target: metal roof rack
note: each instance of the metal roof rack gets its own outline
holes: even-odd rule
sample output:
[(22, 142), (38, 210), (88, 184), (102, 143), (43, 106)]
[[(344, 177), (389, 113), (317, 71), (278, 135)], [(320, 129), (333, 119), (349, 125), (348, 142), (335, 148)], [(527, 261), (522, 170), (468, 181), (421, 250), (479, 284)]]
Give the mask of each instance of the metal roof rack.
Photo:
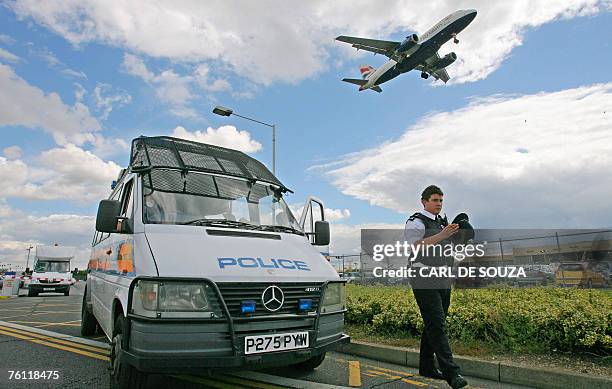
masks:
[(270, 183), (278, 186), (284, 191), (292, 192), (286, 187), (260, 162), (242, 152), (217, 146), (165, 136), (151, 137), (140, 136), (132, 141), (130, 168), (132, 172), (141, 172), (156, 168), (176, 169), (186, 171), (197, 171), (238, 177)]

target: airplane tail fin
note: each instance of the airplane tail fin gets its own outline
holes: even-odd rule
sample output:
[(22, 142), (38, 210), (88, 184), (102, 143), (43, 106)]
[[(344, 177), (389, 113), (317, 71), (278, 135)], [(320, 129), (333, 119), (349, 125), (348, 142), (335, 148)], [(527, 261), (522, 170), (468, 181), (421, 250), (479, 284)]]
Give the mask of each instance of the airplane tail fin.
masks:
[(376, 69), (369, 65), (365, 64), (360, 66), (360, 72), (363, 79), (367, 79), (371, 73), (373, 73)]
[[(344, 78), (342, 81), (360, 86), (359, 91), (363, 91), (363, 85), (367, 84), (367, 79), (359, 79)], [(381, 94), (382, 90), (379, 85), (369, 88)]]

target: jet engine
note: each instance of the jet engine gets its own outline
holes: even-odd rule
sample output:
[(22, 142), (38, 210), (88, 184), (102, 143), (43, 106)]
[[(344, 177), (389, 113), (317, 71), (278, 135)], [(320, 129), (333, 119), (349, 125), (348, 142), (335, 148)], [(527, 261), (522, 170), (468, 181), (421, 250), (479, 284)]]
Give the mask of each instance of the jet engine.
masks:
[(432, 67), (437, 70), (442, 69), (450, 65), (457, 60), (457, 55), (453, 52), (452, 52), (437, 60), (434, 64), (433, 62)]
[(412, 34), (405, 39), (396, 50), (397, 53), (405, 53), (412, 48), (418, 43), (419, 39), (417, 35), (418, 34)]

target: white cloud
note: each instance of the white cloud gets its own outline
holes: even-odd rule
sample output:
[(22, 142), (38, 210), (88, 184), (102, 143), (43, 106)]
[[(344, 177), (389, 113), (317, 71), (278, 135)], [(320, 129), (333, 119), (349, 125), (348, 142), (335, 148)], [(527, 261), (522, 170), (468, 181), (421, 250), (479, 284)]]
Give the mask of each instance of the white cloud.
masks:
[(75, 100), (79, 102), (82, 102), (84, 97), (87, 93), (87, 91), (82, 85), (78, 83), (74, 83), (75, 89)]
[(120, 107), (131, 103), (132, 98), (126, 91), (121, 88), (117, 88), (105, 83), (98, 83), (94, 90), (94, 96), (96, 105), (99, 111), (101, 111), (101, 116), (103, 120), (107, 119), (109, 115), (115, 107)]
[(94, 147), (93, 152), (96, 156), (103, 158), (116, 155), (121, 154), (125, 155), (126, 152), (130, 150), (130, 144), (123, 139), (119, 138), (106, 138), (95, 133), (93, 143)]
[(15, 63), (19, 61), (20, 59), (19, 57), (4, 49), (0, 48), (0, 59), (4, 59), (6, 61)]
[[(350, 219), (351, 214), (349, 209), (340, 209), (324, 208), (325, 220), (330, 222), (334, 222), (344, 220)], [(304, 209), (303, 204), (288, 204), (289, 207), (294, 216), (299, 219)]]
[(29, 166), (21, 160), (10, 160), (0, 156), (0, 180), (3, 184), (0, 188), (0, 197), (13, 198), (22, 198), (38, 200), (50, 200), (59, 199), (76, 201), (83, 204), (92, 202), (105, 197), (109, 191), (111, 181), (117, 178), (120, 167), (112, 161), (104, 161), (90, 151), (86, 151), (72, 144), (48, 150), (39, 155), (36, 166)]
[(426, 185), (437, 184), (446, 192), (445, 208), (449, 215), (467, 210), (477, 227), (609, 227), (612, 205), (601, 199), (612, 192), (612, 184), (604, 172), (612, 171), (612, 116), (609, 105), (612, 100), (612, 83), (588, 86), (556, 92), (517, 96), (493, 96), (474, 100), (470, 105), (456, 111), (431, 114), (422, 118), (398, 139), (341, 159), (338, 164), (324, 167), (337, 187), (345, 194), (406, 214), (420, 208), (420, 193)]
[[(332, 41), (335, 36), (342, 34), (384, 39), (395, 33), (423, 32), (460, 6), (455, 1), (439, 0), (424, 3), (414, 0), (386, 1), (384, 7), (373, 7), (370, 0), (289, 2), (262, 2), (252, 3), (184, 1), (180, 2), (158, 2), (154, 6), (144, 1), (129, 2), (104, 0), (84, 2), (76, 0), (59, 0), (51, 1), (19, 0), (9, 5), (21, 18), (30, 18), (54, 31), (75, 45), (100, 42), (152, 57), (195, 63), (220, 61), (238, 74), (260, 84), (269, 84), (276, 81), (294, 83), (325, 70), (331, 48), (341, 45)], [(479, 16), (461, 35), (461, 44), (453, 47), (460, 59), (448, 70), (457, 82), (474, 81), (485, 77), (497, 68), (516, 46), (520, 45), (527, 30), (558, 19), (592, 14), (610, 6), (596, 0), (567, 0), (516, 2), (476, 0), (462, 6), (478, 9)]]
[(0, 34), (0, 43), (6, 44), (9, 45), (14, 43), (15, 41), (13, 38), (5, 34)]
[(220, 78), (210, 79), (209, 74), (209, 69), (206, 64), (202, 64), (196, 67), (191, 74), (182, 75), (177, 73), (172, 69), (168, 69), (156, 74), (148, 68), (143, 59), (132, 54), (126, 53), (121, 67), (128, 73), (140, 78), (155, 88), (157, 98), (161, 101), (170, 105), (172, 113), (179, 117), (194, 118), (198, 118), (199, 114), (190, 105), (193, 100), (197, 98), (198, 88), (211, 92), (221, 92), (230, 90), (231, 86), (228, 81)]
[[(91, 215), (59, 214), (54, 214), (42, 216), (30, 215), (20, 210), (11, 209), (0, 199), (0, 257), (2, 261), (21, 265), (25, 268), (27, 257), (27, 248), (41, 244), (51, 244), (58, 241), (61, 245), (77, 247), (76, 261), (71, 265), (74, 267), (85, 268), (91, 251), (90, 243), (94, 232), (95, 217)], [(32, 267), (35, 249), (32, 249), (29, 264)], [(3, 214), (2, 209), (8, 210)]]
[(5, 147), (3, 151), (5, 156), (10, 160), (20, 159), (22, 155), (22, 149), (18, 146), (14, 145), (16, 146)]
[(11, 67), (0, 64), (0, 126), (21, 126), (32, 128), (41, 129), (52, 135), (56, 143), (63, 145), (69, 143), (81, 144), (92, 139), (92, 132), (100, 130), (100, 124), (90, 113), (87, 107), (78, 101), (72, 106), (64, 104), (58, 94), (54, 93), (45, 94), (42, 90), (29, 84), (15, 73)]
[(199, 131), (190, 132), (180, 125), (173, 130), (172, 136), (175, 137), (234, 149), (249, 153), (253, 153), (262, 149), (262, 144), (252, 139), (249, 131), (238, 131), (235, 126), (222, 126), (217, 129), (209, 127), (204, 131)]
[(75, 70), (68, 68), (66, 68), (59, 71), (63, 74), (70, 77), (75, 78), (87, 79), (87, 75), (84, 72)]
[(343, 255), (358, 254), (361, 250), (361, 229), (394, 229), (396, 230), (405, 228), (403, 224), (368, 223), (353, 225), (348, 224), (330, 223), (330, 243), (329, 250), (332, 255)]

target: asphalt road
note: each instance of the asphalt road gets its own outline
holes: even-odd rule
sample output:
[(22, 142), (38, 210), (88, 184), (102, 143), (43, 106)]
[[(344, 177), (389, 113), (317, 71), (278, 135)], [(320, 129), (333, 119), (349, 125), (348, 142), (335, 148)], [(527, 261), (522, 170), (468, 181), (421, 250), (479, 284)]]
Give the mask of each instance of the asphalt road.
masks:
[[(83, 283), (78, 283), (71, 290), (70, 297), (59, 294), (43, 294), (39, 297), (22, 297), (0, 300), (0, 388), (42, 387), (83, 388), (108, 387), (108, 339), (100, 334), (85, 340), (80, 336), (80, 317)], [(284, 387), (307, 388), (340, 387), (385, 388), (450, 388), (444, 381), (430, 379), (418, 376), (416, 369), (333, 352), (328, 354), (322, 365), (311, 373), (300, 373), (288, 368), (235, 373), (209, 376), (178, 376), (156, 375), (149, 379), (148, 386), (152, 388), (280, 388)], [(466, 377), (471, 385), (467, 388), (517, 389), (525, 387)], [(58, 378), (36, 382), (28, 378), (36, 372), (46, 371), (57, 372)], [(17, 371), (29, 379), (15, 379)], [(12, 370), (13, 378), (9, 378)]]

